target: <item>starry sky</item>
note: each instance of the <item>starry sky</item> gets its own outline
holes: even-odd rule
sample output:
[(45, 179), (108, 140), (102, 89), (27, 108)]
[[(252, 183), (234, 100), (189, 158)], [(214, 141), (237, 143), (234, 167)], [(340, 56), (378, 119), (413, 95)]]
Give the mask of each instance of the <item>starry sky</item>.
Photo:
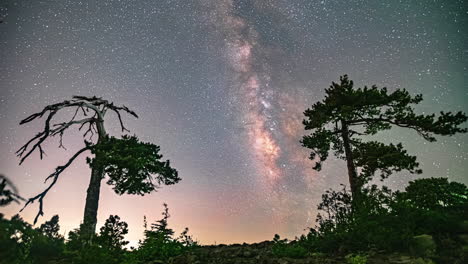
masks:
[[(425, 100), (416, 108), (419, 113), (446, 111), (468, 111), (468, 7), (463, 0), (432, 1), (424, 0), (401, 1), (219, 0), (125, 0), (75, 1), (67, 0), (21, 1), (5, 0), (0, 3), (0, 108), (0, 172), (16, 183), (21, 195), (31, 197), (44, 189), (43, 179), (58, 165), (63, 164), (83, 143), (81, 135), (76, 129), (65, 135), (64, 143), (68, 150), (58, 149), (58, 139), (51, 139), (44, 145), (47, 156), (41, 161), (36, 154), (19, 167), (15, 151), (43, 127), (39, 121), (19, 127), (20, 120), (50, 104), (69, 99), (72, 95), (99, 96), (134, 110), (140, 117), (123, 116), (126, 126), (143, 140), (160, 145), (163, 154), (179, 172), (182, 182), (146, 196), (118, 196), (105, 183), (101, 188), (98, 227), (111, 214), (118, 214), (131, 227), (127, 237), (134, 246), (143, 235), (143, 215), (151, 222), (161, 218), (162, 202), (169, 203), (171, 217), (168, 224), (179, 233), (187, 225), (196, 239), (205, 244), (221, 243), (254, 242), (271, 239), (275, 233), (290, 238), (304, 233), (306, 228), (314, 226), (317, 205), (323, 192), (329, 188), (336, 188), (347, 180), (344, 161), (329, 158), (320, 172), (313, 171), (307, 152), (298, 142), (305, 132), (301, 123), (303, 110), (324, 97), (324, 89), (345, 73), (359, 86), (375, 84), (389, 89), (406, 88), (413, 94), (422, 93)], [(468, 135), (459, 135), (428, 144), (411, 131), (395, 129), (375, 137), (385, 142), (402, 142), (409, 152), (418, 156), (424, 173), (420, 176), (398, 173), (383, 183), (399, 190), (416, 177), (444, 177), (468, 184)], [(45, 215), (39, 222), (59, 213), (63, 233), (76, 228), (81, 221), (90, 171), (82, 157), (61, 176), (58, 183), (45, 199)], [(109, 115), (105, 125), (110, 135), (121, 136), (117, 117)], [(20, 213), (27, 220), (31, 222), (37, 211), (37, 203)], [(8, 216), (17, 213), (21, 206), (13, 205), (0, 209)]]

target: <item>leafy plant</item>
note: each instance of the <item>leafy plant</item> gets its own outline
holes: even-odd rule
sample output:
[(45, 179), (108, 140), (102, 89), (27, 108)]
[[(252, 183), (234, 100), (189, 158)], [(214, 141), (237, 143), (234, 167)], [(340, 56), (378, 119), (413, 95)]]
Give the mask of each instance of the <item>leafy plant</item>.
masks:
[(347, 255), (345, 258), (348, 264), (366, 264), (367, 262), (367, 257), (366, 255), (362, 255), (356, 254), (358, 255), (349, 254), (351, 255)]

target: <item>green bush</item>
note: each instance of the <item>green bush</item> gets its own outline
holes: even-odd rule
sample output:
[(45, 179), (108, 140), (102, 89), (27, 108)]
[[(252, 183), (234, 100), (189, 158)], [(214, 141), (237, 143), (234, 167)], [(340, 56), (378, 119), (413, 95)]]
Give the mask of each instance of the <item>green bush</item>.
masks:
[[(310, 251), (317, 251), (331, 253), (343, 253), (366, 251), (376, 249), (390, 251), (407, 251), (414, 236), (426, 234), (432, 236), (437, 244), (438, 255), (448, 255), (455, 254), (460, 257), (462, 244), (458, 239), (457, 234), (460, 230), (460, 225), (468, 216), (468, 192), (466, 186), (460, 183), (449, 183), (447, 179), (439, 178), (431, 178), (429, 179), (420, 179), (409, 183), (408, 187), (403, 192), (393, 192), (386, 187), (378, 188), (374, 185), (363, 189), (359, 197), (359, 206), (353, 206), (351, 194), (344, 188), (340, 191), (327, 191), (322, 197), (322, 201), (318, 208), (320, 213), (317, 218), (317, 227), (311, 229), (307, 235), (303, 235), (298, 241), (299, 245)], [(452, 241), (449, 247), (445, 246), (443, 241)]]
[(54, 216), (51, 220), (47, 222), (39, 228), (35, 229), (18, 215), (13, 216), (10, 220), (6, 219), (0, 213), (0, 263), (17, 264), (33, 264), (48, 263), (60, 259), (64, 250), (64, 243), (63, 238), (54, 232), (55, 229), (50, 229), (49, 227), (58, 228), (58, 216)]
[(163, 204), (164, 210), (162, 214), (163, 218), (152, 224), (149, 230), (147, 230), (147, 225), (145, 219), (145, 228), (144, 239), (140, 243), (139, 248), (131, 253), (135, 255), (129, 258), (128, 263), (136, 263), (147, 262), (157, 260), (162, 261), (166, 261), (173, 257), (181, 255), (184, 252), (192, 248), (197, 246), (197, 244), (188, 233), (188, 228), (185, 229), (178, 238), (174, 238), (174, 230), (168, 227), (168, 220), (170, 216), (167, 204)]
[(356, 254), (358, 255), (349, 254), (351, 255), (347, 255), (345, 258), (348, 264), (366, 264), (367, 262), (367, 257), (366, 255), (362, 255)]
[(274, 256), (280, 257), (299, 258), (303, 258), (307, 256), (308, 252), (304, 247), (297, 243), (292, 242), (288, 243), (287, 239), (285, 239), (281, 240), (279, 235), (275, 234), (273, 241), (274, 243), (272, 247), (272, 252)]

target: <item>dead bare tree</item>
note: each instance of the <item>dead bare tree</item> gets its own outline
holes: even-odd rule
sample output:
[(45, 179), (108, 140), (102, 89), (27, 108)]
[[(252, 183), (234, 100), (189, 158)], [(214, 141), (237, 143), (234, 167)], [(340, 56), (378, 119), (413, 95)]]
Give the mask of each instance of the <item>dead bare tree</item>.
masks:
[[(98, 97), (73, 96), (71, 100), (66, 100), (62, 102), (46, 106), (42, 111), (35, 113), (24, 119), (19, 123), (22, 125), (46, 116), (45, 120), (44, 129), (33, 137), (17, 151), (17, 155), (20, 159), (20, 165), (35, 151), (39, 153), (40, 158), (43, 159), (44, 151), (42, 145), (48, 138), (59, 136), (59, 147), (65, 149), (63, 142), (63, 134), (68, 128), (76, 127), (83, 132), (84, 147), (79, 150), (63, 165), (57, 167), (53, 173), (46, 177), (45, 182), (51, 181), (44, 191), (27, 200), (24, 208), (37, 200), (39, 201), (39, 210), (34, 220), (34, 224), (43, 213), (43, 200), (51, 188), (55, 185), (61, 174), (68, 167), (83, 153), (89, 150), (95, 157), (88, 160), (92, 171), (87, 193), (83, 222), (81, 229), (81, 234), (93, 235), (95, 231), (101, 182), (107, 173), (111, 178), (107, 183), (117, 185), (114, 189), (119, 194), (127, 193), (132, 194), (141, 194), (148, 193), (158, 188), (160, 184), (174, 184), (180, 180), (177, 175), (177, 171), (169, 166), (169, 161), (164, 162), (158, 161), (163, 156), (156, 154), (160, 147), (147, 143), (142, 143), (135, 137), (124, 136), (124, 139), (109, 138), (104, 126), (104, 119), (107, 112), (113, 112), (117, 115), (122, 132), (130, 131), (124, 125), (121, 115), (122, 111), (138, 118), (137, 114), (125, 106), (117, 106), (110, 102)], [(147, 157), (140, 167), (131, 169), (125, 168), (129, 164), (123, 164), (119, 159), (119, 143), (130, 147), (136, 147), (141, 152), (141, 146), (152, 148), (152, 152), (146, 151)], [(59, 111), (63, 111), (71, 108), (73, 112), (72, 118), (66, 122), (53, 122), (53, 119)], [(106, 158), (107, 153), (102, 150), (118, 152), (111, 155), (113, 159)], [(136, 153), (133, 158), (141, 160), (140, 153)], [(117, 146), (117, 149), (111, 149), (105, 144)], [(156, 174), (157, 184), (151, 178)], [(133, 185), (128, 185), (129, 179), (133, 179)], [(97, 134), (97, 139), (93, 143), (93, 136)], [(128, 184), (123, 187), (122, 182), (126, 182)], [(140, 181), (135, 183), (134, 178)]]

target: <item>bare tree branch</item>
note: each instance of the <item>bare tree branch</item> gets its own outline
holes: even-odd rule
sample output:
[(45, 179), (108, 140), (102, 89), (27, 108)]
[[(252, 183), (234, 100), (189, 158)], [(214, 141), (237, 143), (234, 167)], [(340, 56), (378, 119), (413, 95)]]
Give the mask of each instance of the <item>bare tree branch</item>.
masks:
[(53, 173), (48, 176), (45, 180), (46, 183), (48, 181), (47, 180), (52, 178), (52, 182), (51, 183), (44, 191), (33, 197), (28, 199), (28, 200), (24, 206), (20, 211), (22, 211), (30, 204), (37, 200), (39, 200), (39, 210), (34, 220), (34, 225), (37, 221), (38, 217), (43, 215), (44, 214), (43, 209), (43, 199), (51, 188), (54, 186), (58, 179), (61, 173), (68, 167), (69, 167), (78, 156), (85, 151), (91, 149), (91, 147), (90, 146), (86, 146), (77, 152), (71, 157), (67, 163), (61, 166), (58, 166)]
[[(21, 158), (19, 163), (21, 164), (38, 148), (40, 156), (41, 160), (45, 154), (41, 145), (48, 137), (58, 135), (60, 136), (59, 143), (59, 147), (64, 148), (63, 143), (63, 135), (64, 131), (73, 125), (80, 124), (79, 131), (84, 125), (89, 124), (88, 128), (84, 134), (84, 138), (90, 133), (90, 140), (97, 131), (96, 124), (99, 122), (103, 122), (105, 113), (108, 108), (115, 112), (118, 116), (122, 131), (130, 131), (124, 127), (120, 111), (126, 112), (133, 116), (138, 118), (137, 114), (125, 106), (116, 106), (108, 101), (95, 96), (91, 97), (81, 96), (73, 96), (73, 100), (66, 100), (60, 103), (53, 104), (45, 107), (42, 111), (31, 115), (21, 121), (20, 125), (25, 124), (42, 117), (47, 114), (44, 129), (26, 143), (16, 152), (17, 156)], [(53, 118), (58, 111), (64, 108), (69, 108), (71, 107), (76, 107), (73, 115), (70, 121), (55, 124), (51, 124)], [(90, 109), (96, 113), (90, 118), (86, 118), (79, 120), (75, 120), (80, 109), (82, 110), (84, 116), (88, 116), (87, 113)]]
[(87, 119), (75, 120), (72, 119), (72, 120), (68, 122), (65, 122), (52, 125), (57, 128), (52, 129), (50, 134), (51, 136), (55, 136), (56, 134), (63, 133), (66, 129), (75, 124), (85, 124), (89, 122), (94, 122), (98, 121), (94, 118), (85, 118)]
[[(103, 123), (105, 112), (109, 109), (117, 114), (122, 131), (127, 131), (122, 120), (121, 111), (125, 112), (133, 116), (138, 118), (137, 114), (129, 109), (125, 106), (116, 106), (112, 103), (99, 97), (73, 96), (71, 100), (66, 100), (59, 103), (48, 105), (39, 112), (33, 114), (20, 121), (20, 125), (28, 123), (47, 115), (43, 130), (38, 133), (23, 145), (16, 153), (20, 160), (20, 165), (37, 149), (42, 160), (45, 153), (42, 145), (46, 139), (58, 135), (59, 137), (59, 148), (66, 149), (63, 143), (63, 136), (65, 131), (75, 125), (79, 125), (77, 130), (81, 131), (84, 127), (88, 128), (84, 132), (85, 144), (86, 146), (74, 154), (66, 164), (57, 167), (54, 172), (45, 179), (45, 182), (52, 178), (52, 181), (44, 191), (29, 199), (21, 211), (28, 205), (39, 199), (39, 210), (33, 222), (36, 223), (39, 216), (43, 215), (43, 200), (47, 193), (56, 183), (60, 175), (79, 155), (85, 151), (93, 148), (92, 143), (85, 140), (88, 135), (90, 142), (96, 133), (100, 138), (106, 135)], [(53, 119), (58, 111), (66, 108), (68, 109), (73, 108), (73, 114), (70, 120), (66, 122), (53, 123)], [(77, 119), (80, 110), (85, 118)], [(89, 115), (90, 110), (95, 113)]]
[[(53, 110), (49, 115), (45, 122), (45, 125), (44, 130), (31, 139), (16, 152), (17, 156), (21, 157), (20, 164), (21, 165), (28, 156), (37, 148), (39, 148), (40, 154), (40, 158), (42, 159), (44, 153), (42, 149), (41, 144), (46, 140), (50, 133), (50, 121), (57, 111)], [(37, 117), (40, 117), (44, 114), (39, 114), (41, 115), (35, 115), (35, 117), (33, 118), (26, 118), (29, 120), (27, 121), (22, 120), (20, 124), (23, 124), (29, 122), (33, 120)], [(34, 142), (35, 142), (32, 148), (31, 148), (27, 152), (29, 145)], [(24, 155), (25, 151), (27, 153)]]

